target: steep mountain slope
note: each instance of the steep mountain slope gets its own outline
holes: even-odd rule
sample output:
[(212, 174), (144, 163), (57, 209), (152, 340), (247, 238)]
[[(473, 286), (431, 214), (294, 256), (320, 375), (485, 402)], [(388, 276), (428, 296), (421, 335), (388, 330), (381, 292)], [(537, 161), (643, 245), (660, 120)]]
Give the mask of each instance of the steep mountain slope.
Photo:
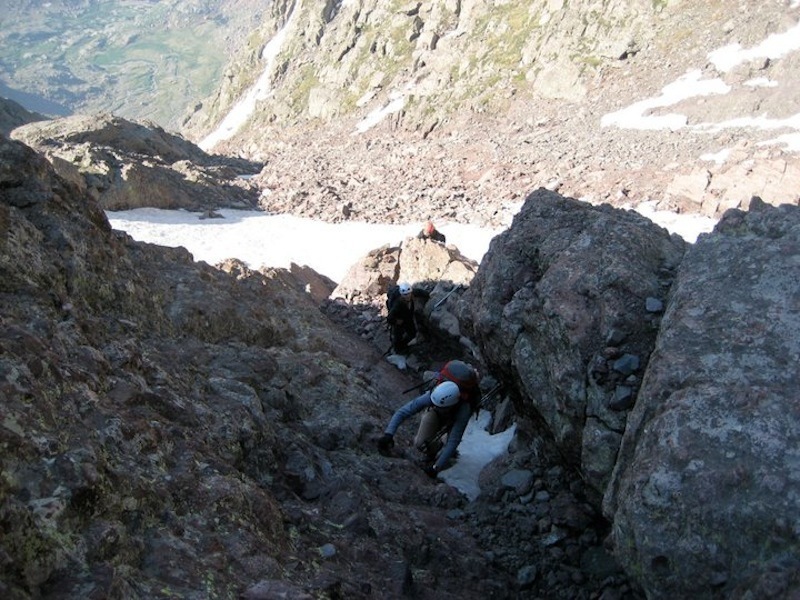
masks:
[[(664, 209), (720, 216), (728, 207), (746, 207), (754, 194), (773, 204), (798, 202), (800, 175), (798, 152), (800, 2), (789, 0), (696, 3), (672, 0), (495, 3), (446, 1), (377, 3), (373, 0), (279, 2), (197, 1), (182, 4), (93, 2), (5, 3), (0, 75), (12, 89), (63, 105), (64, 110), (109, 111), (130, 119), (152, 118), (196, 141), (215, 140), (207, 149), (269, 163), (259, 179), (266, 209), (321, 218), (408, 221), (428, 217), (505, 224), (526, 193), (541, 186), (593, 202), (626, 206), (651, 201)], [(215, 86), (218, 90), (201, 102), (196, 99)], [(183, 114), (188, 103), (195, 106), (190, 117)], [(222, 71), (229, 52), (237, 54)], [(59, 114), (48, 104), (41, 112)]]
[(663, 208), (719, 215), (730, 207), (746, 207), (752, 194), (772, 203), (797, 203), (800, 172), (797, 156), (800, 4), (796, 2), (610, 2), (532, 2), (518, 3), (440, 2), (386, 4), (375, 2), (299, 2), (274, 5), (273, 18), (256, 33), (263, 41), (235, 61), (218, 92), (186, 124), (185, 133), (200, 142), (236, 106), (248, 89), (255, 93), (243, 128), (226, 132), (214, 149), (269, 162), (261, 178), (269, 194), (267, 209), (312, 214), (325, 205), (347, 206), (351, 218), (420, 219), (427, 215), (457, 219), (481, 206), (485, 221), (539, 185), (592, 201), (622, 205), (654, 200)]
[(378, 455), (374, 443), (405, 389), (420, 382), (390, 365), (369, 342), (329, 321), (295, 278), (284, 270), (251, 271), (235, 260), (216, 267), (194, 262), (187, 251), (137, 243), (109, 226), (98, 204), (54, 171), (43, 156), (0, 135), (0, 451), (0, 597), (15, 600), (39, 598), (321, 598), (511, 599), (547, 590), (550, 598), (586, 597), (598, 591), (633, 600), (641, 597), (602, 545), (609, 526), (587, 502), (581, 478), (538, 442), (536, 456), (521, 438), (514, 466), (528, 481), (512, 491), (503, 478), (512, 466), (496, 465), (482, 501), (470, 504), (454, 489), (422, 473), (408, 435), (399, 435), (393, 456)]
[[(375, 306), (387, 281), (410, 273), (444, 293), (455, 277), (433, 267), (422, 240), (374, 252), (351, 278), (359, 304), (330, 301), (322, 312), (295, 277), (281, 269), (254, 273), (235, 260), (212, 268), (181, 250), (138, 244), (108, 226), (99, 201), (107, 185), (140, 166), (177, 167), (190, 178), (224, 163), (163, 132), (109, 117), (67, 119), (17, 130), (42, 154), (0, 135), (0, 404), (0, 546), (0, 597), (477, 598), (793, 597), (800, 582), (797, 546), (798, 348), (798, 208), (750, 200), (756, 191), (771, 203), (797, 202), (796, 157), (783, 145), (760, 145), (794, 129), (796, 76), (798, 2), (740, 3), (722, 1), (696, 5), (682, 2), (506, 3), (452, 2), (381, 6), (367, 2), (274, 4), (273, 20), (253, 36), (250, 56), (229, 68), (230, 78), (194, 124), (203, 137), (252, 82), (260, 81), (247, 126), (216, 147), (250, 161), (230, 160), (226, 171), (267, 163), (256, 180), (264, 208), (325, 218), (405, 221), (425, 216), (501, 223), (526, 199), (509, 229), (498, 237), (466, 290), (427, 304), (429, 343), (470, 354), (508, 393), (493, 411), (496, 427), (518, 420), (510, 453), (485, 471), (475, 503), (422, 473), (406, 438), (391, 457), (378, 456), (373, 443), (411, 380), (388, 364), (372, 344), (383, 321)], [(717, 231), (690, 247), (637, 214), (528, 189), (544, 184), (597, 202), (632, 203), (652, 198), (665, 206), (718, 214), (727, 207), (752, 204), (751, 211), (728, 210)], [(670, 129), (626, 130), (616, 117), (632, 115), (666, 119)], [(62, 176), (100, 150), (103, 176)], [(152, 197), (150, 180), (127, 178), (130, 193)], [(678, 80), (696, 92), (675, 98), (663, 88)], [(735, 39), (743, 46), (724, 56), (708, 53)], [(733, 119), (761, 115), (768, 132)], [(731, 153), (704, 166), (702, 155)]]
[[(217, 266), (194, 262), (186, 250), (141, 244), (110, 228), (98, 202), (54, 170), (43, 155), (0, 135), (0, 531), (0, 595), (4, 598), (376, 598), (498, 599), (793, 598), (800, 586), (796, 524), (800, 475), (796, 470), (800, 420), (796, 409), (800, 208), (754, 202), (749, 212), (729, 210), (716, 230), (691, 247), (635, 212), (594, 206), (541, 189), (528, 197), (510, 227), (494, 240), (481, 267), (459, 263), (456, 250), (419, 238), (379, 249), (348, 275), (353, 305), (341, 299), (319, 306), (305, 290), (310, 278), (274, 268), (254, 273), (235, 259)], [(404, 393), (421, 382), (395, 369), (368, 340), (378, 341), (384, 285), (400, 276), (429, 288), (423, 344), (415, 348), (415, 376), (459, 352), (504, 389), (488, 406), (497, 432), (516, 420), (510, 452), (482, 471), (478, 498), (470, 503), (447, 484), (424, 475), (407, 426), (390, 456), (380, 456), (374, 443)], [(455, 281), (470, 283), (449, 295)]]

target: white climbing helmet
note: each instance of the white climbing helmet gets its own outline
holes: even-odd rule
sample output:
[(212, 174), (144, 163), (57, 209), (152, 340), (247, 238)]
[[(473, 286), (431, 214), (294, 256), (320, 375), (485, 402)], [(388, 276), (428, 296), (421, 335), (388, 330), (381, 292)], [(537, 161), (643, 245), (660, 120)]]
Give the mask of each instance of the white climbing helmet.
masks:
[(451, 407), (458, 403), (460, 396), (460, 391), (458, 385), (451, 381), (445, 381), (436, 386), (431, 393), (431, 400), (435, 406), (442, 408)]
[(411, 294), (412, 293), (412, 289), (409, 283), (404, 282), (399, 284), (399, 292), (401, 296), (406, 296)]

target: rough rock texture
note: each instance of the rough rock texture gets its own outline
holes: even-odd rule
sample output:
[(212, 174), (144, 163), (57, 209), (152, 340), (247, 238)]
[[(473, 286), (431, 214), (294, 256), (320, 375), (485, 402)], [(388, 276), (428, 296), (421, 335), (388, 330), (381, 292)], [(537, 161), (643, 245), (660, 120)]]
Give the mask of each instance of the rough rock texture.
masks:
[(38, 114), (29, 111), (17, 103), (0, 97), (0, 133), (7, 135), (14, 129), (25, 124), (48, 119), (43, 115)]
[(590, 484), (602, 494), (615, 463), (628, 409), (632, 406), (653, 347), (659, 323), (659, 310), (648, 310), (648, 303), (665, 303), (674, 274), (684, 251), (685, 243), (636, 213), (604, 206), (593, 207), (542, 189), (530, 195), (509, 229), (495, 238), (468, 290), (461, 299), (456, 313), (470, 326), (468, 336), (482, 349), (484, 360), (519, 390), (518, 413), (539, 419), (574, 466), (579, 466)]
[(239, 176), (257, 173), (262, 165), (245, 160), (208, 155), (192, 143), (177, 135), (168, 133), (150, 123), (136, 123), (110, 115), (70, 117), (34, 123), (15, 129), (10, 136), (40, 151), (48, 157), (59, 174), (75, 183), (106, 210), (121, 210), (144, 207), (172, 209), (183, 208), (195, 211), (210, 211), (221, 206), (237, 208), (255, 208), (260, 193), (249, 181)]
[[(427, 218), (506, 225), (509, 205), (515, 207), (532, 191), (542, 186), (595, 203), (632, 206), (649, 200), (663, 209), (719, 216), (730, 207), (746, 209), (753, 194), (772, 204), (799, 203), (800, 165), (788, 134), (797, 134), (796, 116), (800, 110), (798, 49), (767, 57), (761, 42), (796, 30), (800, 12), (798, 3), (725, 0), (718, 2), (651, 1), (557, 2), (453, 2), (445, 0), (390, 6), (374, 1), (335, 4), (320, 2), (275, 3), (272, 19), (256, 32), (262, 43), (250, 45), (230, 67), (231, 74), (188, 124), (184, 133), (197, 141), (210, 132), (250, 85), (266, 71), (271, 90), (242, 131), (216, 149), (266, 163), (258, 178), (264, 209), (327, 219), (405, 222)], [(717, 80), (717, 92), (673, 101), (665, 90), (680, 80), (695, 88)], [(747, 58), (730, 68), (712, 57), (723, 47)], [(284, 41), (272, 64), (261, 54), (279, 30)], [(629, 108), (629, 117), (610, 122), (608, 117)], [(673, 127), (653, 124), (658, 118), (673, 118)], [(629, 122), (647, 116), (643, 129)]]
[[(3, 597), (20, 598), (56, 590), (68, 597), (78, 597), (80, 588), (105, 596), (116, 590), (123, 597), (172, 593), (188, 597), (209, 589), (228, 596), (245, 582), (278, 574), (278, 562), (292, 554), (292, 531), (313, 523), (299, 512), (293, 517), (278, 502), (297, 493), (309, 499), (332, 495), (338, 472), (313, 441), (320, 437), (329, 450), (353, 444), (374, 426), (378, 411), (362, 403), (381, 388), (365, 394), (368, 371), (348, 362), (346, 344), (333, 349), (338, 338), (306, 295), (267, 275), (252, 274), (239, 265), (232, 274), (193, 262), (189, 253), (139, 244), (110, 230), (101, 210), (91, 201), (79, 205), (77, 192), (53, 175), (45, 162), (19, 144), (3, 141), (2, 259), (3, 331), (2, 339), (3, 407)], [(388, 365), (384, 376), (368, 379), (392, 381)], [(313, 427), (316, 419), (327, 422), (324, 429)]]
[(798, 544), (800, 413), (798, 409), (800, 335), (800, 209), (788, 206), (773, 208), (754, 201), (749, 212), (729, 211), (711, 235), (703, 235), (687, 253), (680, 267), (635, 407), (631, 410), (614, 478), (605, 498), (605, 512), (613, 521), (614, 544), (629, 573), (636, 573), (650, 598), (694, 597), (699, 598), (795, 597), (800, 586), (800, 548)]
[(385, 294), (390, 283), (405, 281), (416, 287), (422, 287), (431, 292), (437, 286), (451, 287), (455, 285), (468, 286), (479, 266), (476, 262), (463, 256), (457, 247), (419, 238), (408, 238), (398, 247), (385, 246), (374, 250), (350, 268), (348, 272), (331, 294), (331, 298), (343, 298), (352, 304), (362, 301), (371, 301)]
[[(17, 142), (0, 137), (0, 498), (0, 596), (14, 600), (37, 598), (402, 598), (586, 598), (604, 593), (631, 599), (642, 597), (602, 545), (609, 527), (596, 508), (586, 503), (579, 475), (558, 465), (557, 454), (537, 439), (520, 437), (513, 467), (495, 464), (479, 501), (471, 504), (453, 488), (424, 476), (410, 447), (413, 425), (399, 436), (393, 458), (376, 454), (374, 440), (417, 376), (390, 367), (373, 346), (325, 317), (304, 287), (313, 279), (281, 270), (254, 272), (235, 260), (215, 267), (193, 262), (187, 251), (138, 243), (110, 229), (100, 206), (54, 172), (47, 160)], [(421, 368), (441, 366), (420, 354)]]
[[(4, 137), (0, 146), (0, 296), (0, 381), (2, 402), (0, 503), (2, 595), (10, 598), (110, 596), (326, 597), (561, 598), (694, 596), (790, 595), (798, 590), (793, 463), (797, 420), (790, 394), (797, 388), (797, 208), (752, 202), (753, 212), (729, 211), (716, 231), (688, 251), (685, 243), (632, 211), (589, 205), (542, 189), (530, 195), (509, 229), (494, 240), (479, 269), (452, 247), (413, 238), (375, 251), (358, 264), (321, 312), (317, 302), (333, 284), (301, 269), (254, 272), (235, 260), (215, 267), (193, 262), (187, 251), (140, 244), (111, 229), (100, 206), (78, 181), (62, 178), (41, 155)], [(505, 388), (490, 406), (495, 430), (515, 421), (517, 432), (508, 453), (483, 472), (479, 499), (469, 504), (455, 489), (422, 475), (405, 431), (389, 459), (375, 455), (373, 441), (408, 387), (452, 357), (467, 358)], [(407, 373), (396, 370), (380, 356), (384, 284), (400, 278), (413, 280), (429, 298), (420, 307), (425, 336)]]
[[(409, 238), (396, 247), (387, 245), (372, 251), (350, 268), (343, 279), (331, 292), (324, 310), (331, 316), (382, 350), (390, 349), (391, 343), (386, 322), (386, 291), (392, 285), (404, 280), (412, 285), (416, 297), (415, 307), (418, 317), (417, 344), (428, 344), (425, 351), (426, 357), (444, 361), (463, 354), (473, 360), (477, 359), (472, 342), (461, 335), (459, 321), (449, 310), (452, 302), (468, 287), (478, 268), (477, 263), (461, 254), (457, 247), (425, 239)], [(410, 359), (413, 367), (421, 367), (413, 355)]]
[[(479, 535), (496, 546), (491, 560), (517, 567), (517, 583), (534, 596), (559, 597), (549, 586), (573, 574), (579, 579), (596, 568), (612, 581), (619, 576), (608, 547), (649, 598), (790, 597), (798, 590), (795, 473), (798, 416), (795, 409), (799, 326), (797, 274), (798, 210), (791, 206), (771, 207), (753, 198), (751, 212), (728, 211), (716, 230), (691, 247), (632, 211), (595, 207), (541, 189), (530, 196), (508, 230), (496, 238), (467, 290), (444, 300), (455, 329), (428, 320), (430, 337), (450, 340), (503, 382), (507, 394), (494, 410), (499, 421), (512, 401), (519, 429), (509, 457), (483, 473), (483, 495), (466, 512), (482, 525), (504, 519), (505, 544), (493, 529)], [(536, 567), (557, 555), (563, 560), (542, 579)], [(602, 495), (613, 536), (599, 515)]]

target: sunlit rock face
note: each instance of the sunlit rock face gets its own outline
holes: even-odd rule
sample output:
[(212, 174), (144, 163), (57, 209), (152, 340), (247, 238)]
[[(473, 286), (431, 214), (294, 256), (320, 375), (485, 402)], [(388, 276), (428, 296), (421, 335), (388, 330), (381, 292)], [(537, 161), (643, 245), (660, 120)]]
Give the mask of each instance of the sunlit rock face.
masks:
[(195, 145), (176, 134), (170, 133), (150, 123), (138, 123), (109, 114), (88, 116), (77, 116), (36, 122), (16, 128), (10, 135), (47, 156), (60, 176), (70, 180), (106, 210), (121, 210), (145, 207), (210, 211), (221, 206), (246, 209), (257, 207), (259, 192), (250, 181), (242, 176), (257, 173), (262, 165), (245, 160), (208, 155)]

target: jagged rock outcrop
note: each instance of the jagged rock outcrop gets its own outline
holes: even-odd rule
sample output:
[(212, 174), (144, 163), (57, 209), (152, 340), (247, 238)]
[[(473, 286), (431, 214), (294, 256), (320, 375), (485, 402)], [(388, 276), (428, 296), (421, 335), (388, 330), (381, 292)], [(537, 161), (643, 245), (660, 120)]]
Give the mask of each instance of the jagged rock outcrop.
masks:
[(657, 339), (625, 431), (614, 476), (605, 498), (605, 512), (613, 522), (614, 546), (628, 572), (636, 575), (650, 598), (702, 598), (795, 597), (800, 589), (800, 546), (798, 542), (800, 414), (798, 410), (800, 343), (800, 209), (791, 206), (771, 207), (754, 200), (749, 212), (729, 211), (711, 234), (702, 236), (686, 254), (675, 279)]
[[(347, 322), (350, 328), (382, 350), (390, 347), (391, 343), (385, 321), (386, 312), (385, 301), (388, 288), (401, 281), (409, 282), (415, 290), (416, 298), (415, 307), (420, 325), (417, 342), (424, 343), (436, 338), (436, 353), (450, 351), (451, 357), (468, 357), (472, 360), (479, 360), (470, 341), (461, 336), (458, 319), (449, 311), (451, 296), (453, 300), (468, 287), (478, 269), (477, 263), (466, 257), (454, 246), (416, 237), (406, 239), (398, 246), (387, 245), (374, 250), (351, 267), (343, 279), (331, 293), (325, 311), (341, 322)], [(441, 360), (448, 360), (447, 355), (442, 353)], [(362, 308), (354, 313), (353, 306)]]
[(208, 211), (221, 207), (249, 209), (257, 207), (259, 192), (248, 180), (239, 176), (256, 174), (262, 166), (245, 160), (208, 155), (194, 144), (177, 135), (168, 133), (151, 123), (136, 123), (110, 115), (68, 117), (34, 123), (14, 129), (12, 136), (47, 156), (59, 174), (76, 184), (105, 210), (121, 210), (144, 207), (171, 209), (182, 208), (195, 211)]
[[(531, 195), (508, 231), (497, 237), (467, 292), (459, 298), (456, 310), (461, 326), (481, 350), (488, 365), (509, 386), (517, 414), (529, 421), (528, 432), (544, 444), (551, 439), (567, 464), (575, 465), (588, 485), (586, 500), (597, 509), (601, 498), (613, 531), (610, 541), (624, 568), (652, 598), (791, 597), (800, 585), (796, 524), (798, 416), (795, 405), (800, 333), (797, 288), (800, 211), (792, 206), (771, 207), (754, 197), (750, 211), (729, 210), (715, 230), (690, 247), (634, 213), (587, 205), (541, 190)], [(516, 460), (520, 473), (505, 480), (522, 486), (533, 463)]]
[(352, 304), (373, 302), (385, 300), (385, 294), (389, 285), (401, 281), (406, 281), (415, 286), (423, 286), (430, 293), (441, 293), (441, 290), (435, 290), (436, 286), (468, 285), (479, 267), (476, 262), (462, 255), (458, 248), (426, 239), (408, 238), (398, 246), (385, 246), (374, 250), (350, 268), (344, 278), (338, 284), (331, 294), (331, 298), (342, 298)]
[(133, 242), (127, 235), (111, 230), (100, 207), (55, 173), (46, 160), (20, 143), (0, 138), (0, 383), (0, 530), (0, 596), (16, 600), (53, 595), (68, 598), (87, 597), (234, 596), (263, 597), (265, 588), (301, 594), (355, 597), (396, 596), (436, 581), (444, 598), (485, 596), (485, 589), (507, 589), (510, 575), (478, 560), (481, 550), (468, 531), (447, 519), (444, 510), (462, 507), (465, 500), (450, 486), (432, 483), (410, 459), (387, 460), (376, 454), (370, 438), (384, 423), (410, 379), (380, 359), (375, 349), (331, 323), (286, 271), (253, 272), (233, 261), (222, 270), (194, 262), (188, 252)]
[(509, 229), (496, 237), (468, 291), (464, 294), (455, 313), (468, 325), (467, 335), (482, 348), (484, 360), (518, 388), (518, 412), (541, 421), (572, 464), (579, 467), (590, 484), (603, 493), (614, 466), (628, 411), (633, 404), (655, 341), (661, 310), (685, 248), (684, 242), (634, 212), (604, 207), (593, 207), (541, 189), (530, 195)]
[(25, 124), (48, 119), (44, 116), (27, 110), (16, 102), (4, 98), (0, 98), (0, 133), (7, 135), (14, 129)]
[[(272, 66), (272, 94), (252, 123), (293, 123), (316, 119), (327, 121), (354, 114), (365, 115), (386, 105), (391, 98), (398, 100), (395, 121), (405, 120), (410, 127), (427, 133), (457, 112), (494, 112), (518, 105), (516, 95), (572, 103), (583, 100), (602, 67), (612, 68), (659, 43), (659, 33), (668, 19), (688, 21), (709, 16), (682, 6), (683, 15), (663, 2), (610, 0), (604, 3), (600, 20), (596, 3), (578, 2), (567, 7), (547, 1), (494, 5), (471, 0), (460, 2), (437, 0), (389, 6), (373, 1), (335, 4), (318, 0), (304, 3), (276, 2), (269, 21), (255, 33), (262, 37), (262, 48), (279, 35), (285, 40), (279, 48), (268, 48), (281, 54)], [(203, 125), (207, 131), (242, 94), (227, 94), (232, 84), (228, 80), (210, 105), (201, 109), (187, 128)], [(235, 63), (251, 66), (230, 76), (254, 81), (253, 70), (270, 67), (260, 49), (248, 45)]]

